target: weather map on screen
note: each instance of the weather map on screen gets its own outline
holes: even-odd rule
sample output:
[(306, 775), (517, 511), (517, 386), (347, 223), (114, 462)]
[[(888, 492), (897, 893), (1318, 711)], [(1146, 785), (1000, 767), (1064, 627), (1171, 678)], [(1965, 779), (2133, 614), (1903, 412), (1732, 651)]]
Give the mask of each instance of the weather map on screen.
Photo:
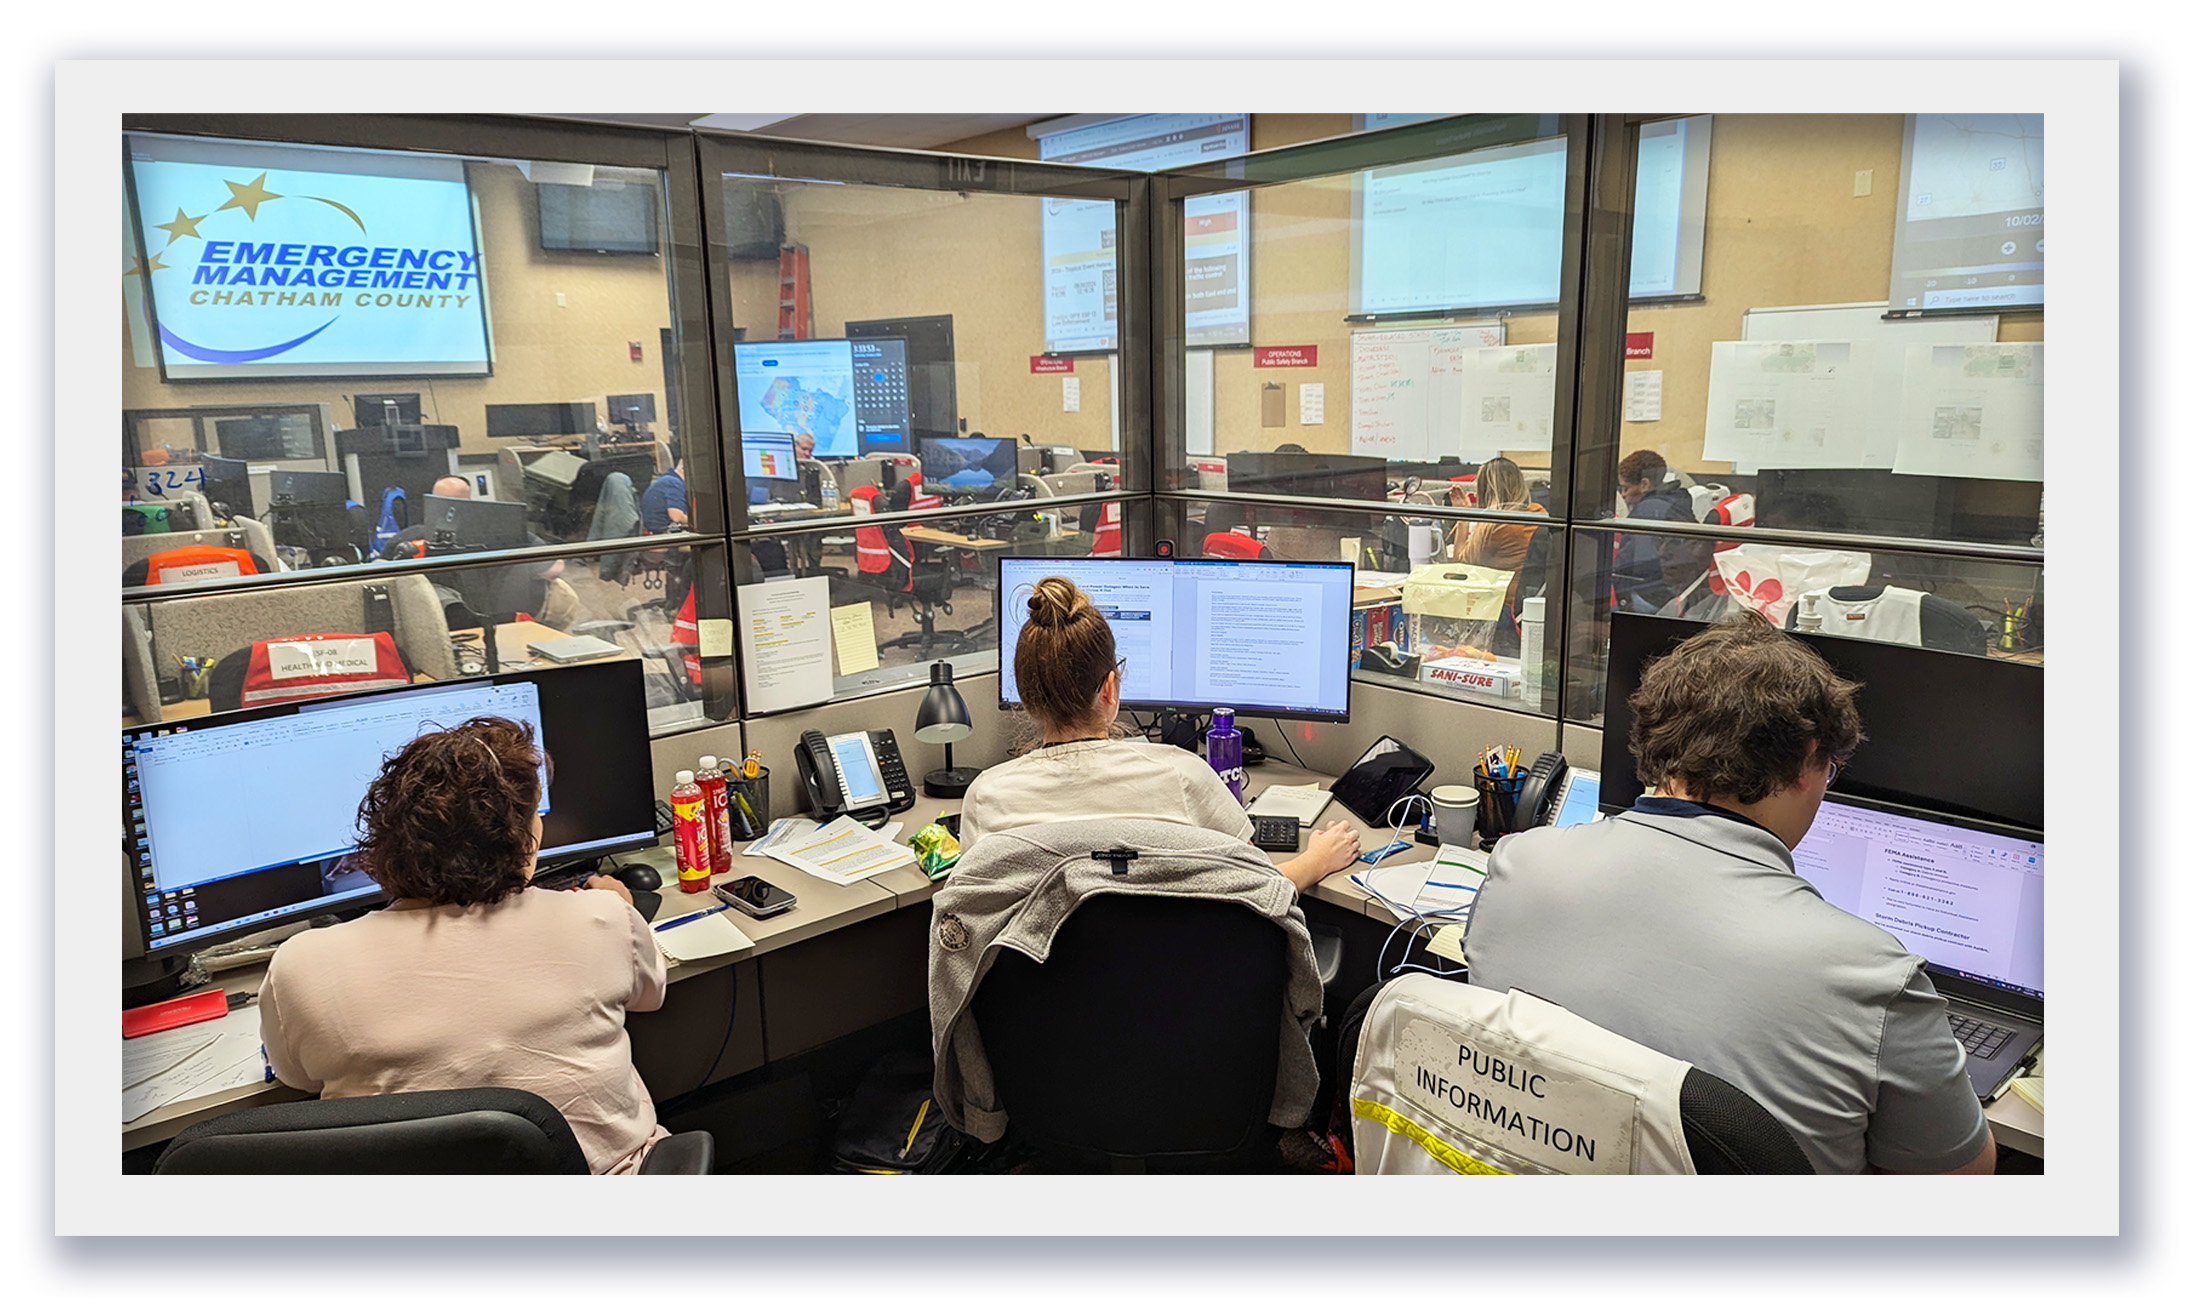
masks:
[(380, 376), (484, 376), (492, 373), (483, 290), (484, 274), (462, 162), (448, 159), (401, 158), (131, 136), (131, 168), (142, 254), (133, 269), (148, 288), (164, 375), (174, 380), (262, 377)]
[(852, 345), (847, 339), (740, 344), (734, 349), (740, 431), (812, 435), (815, 455), (823, 457), (853, 457), (859, 454), (853, 387)]

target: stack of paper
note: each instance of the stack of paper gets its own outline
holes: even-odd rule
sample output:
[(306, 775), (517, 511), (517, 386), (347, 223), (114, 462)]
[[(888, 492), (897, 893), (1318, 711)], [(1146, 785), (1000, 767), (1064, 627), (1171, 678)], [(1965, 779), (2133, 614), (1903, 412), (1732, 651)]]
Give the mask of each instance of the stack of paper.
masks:
[(123, 1047), (123, 1123), (131, 1122), (164, 1105), (197, 1096), (265, 1082), (266, 1064), (261, 1052), (259, 1010), (253, 1004), (216, 1019), (125, 1040)]
[(746, 850), (781, 861), (817, 877), (839, 884), (846, 884), (915, 861), (913, 850), (892, 840), (901, 827), (892, 825), (886, 835), (868, 828), (845, 815), (822, 826), (801, 820), (782, 821)]

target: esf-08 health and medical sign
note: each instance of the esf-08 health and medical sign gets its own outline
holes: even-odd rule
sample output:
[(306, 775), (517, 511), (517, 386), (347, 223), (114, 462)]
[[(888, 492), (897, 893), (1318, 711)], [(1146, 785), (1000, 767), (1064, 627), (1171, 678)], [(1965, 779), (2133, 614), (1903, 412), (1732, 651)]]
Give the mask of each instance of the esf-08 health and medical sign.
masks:
[(156, 321), (164, 374), (170, 378), (486, 375), (490, 372), (482, 263), (475, 235), (469, 190), (458, 169), (448, 178), (378, 175), (137, 157), (132, 165), (144, 257), (132, 270), (144, 276)]

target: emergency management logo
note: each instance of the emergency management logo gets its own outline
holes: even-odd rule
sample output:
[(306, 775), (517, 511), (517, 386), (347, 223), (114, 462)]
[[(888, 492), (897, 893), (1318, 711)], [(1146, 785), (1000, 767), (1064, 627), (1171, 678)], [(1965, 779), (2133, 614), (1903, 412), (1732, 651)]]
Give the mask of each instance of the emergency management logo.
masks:
[[(278, 358), (357, 362), (484, 360), (484, 318), (479, 306), (483, 267), (473, 242), (469, 193), (464, 181), (244, 168), (139, 159), (135, 164), (146, 257), (125, 272), (142, 276), (158, 309), (158, 334), (172, 361), (234, 366)], [(308, 357), (291, 355), (323, 338)]]

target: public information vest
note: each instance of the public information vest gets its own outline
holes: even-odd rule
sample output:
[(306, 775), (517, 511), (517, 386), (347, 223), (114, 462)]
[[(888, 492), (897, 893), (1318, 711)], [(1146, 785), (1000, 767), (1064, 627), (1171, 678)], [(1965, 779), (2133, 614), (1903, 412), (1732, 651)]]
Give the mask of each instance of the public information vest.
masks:
[(1525, 992), (1498, 993), (1421, 974), (1392, 979), (1376, 998), (1362, 1027), (1350, 1093), (1359, 1174), (1690, 1174), (1695, 1170), (1680, 1120), (1680, 1093), (1689, 1065), (1627, 1040)]

